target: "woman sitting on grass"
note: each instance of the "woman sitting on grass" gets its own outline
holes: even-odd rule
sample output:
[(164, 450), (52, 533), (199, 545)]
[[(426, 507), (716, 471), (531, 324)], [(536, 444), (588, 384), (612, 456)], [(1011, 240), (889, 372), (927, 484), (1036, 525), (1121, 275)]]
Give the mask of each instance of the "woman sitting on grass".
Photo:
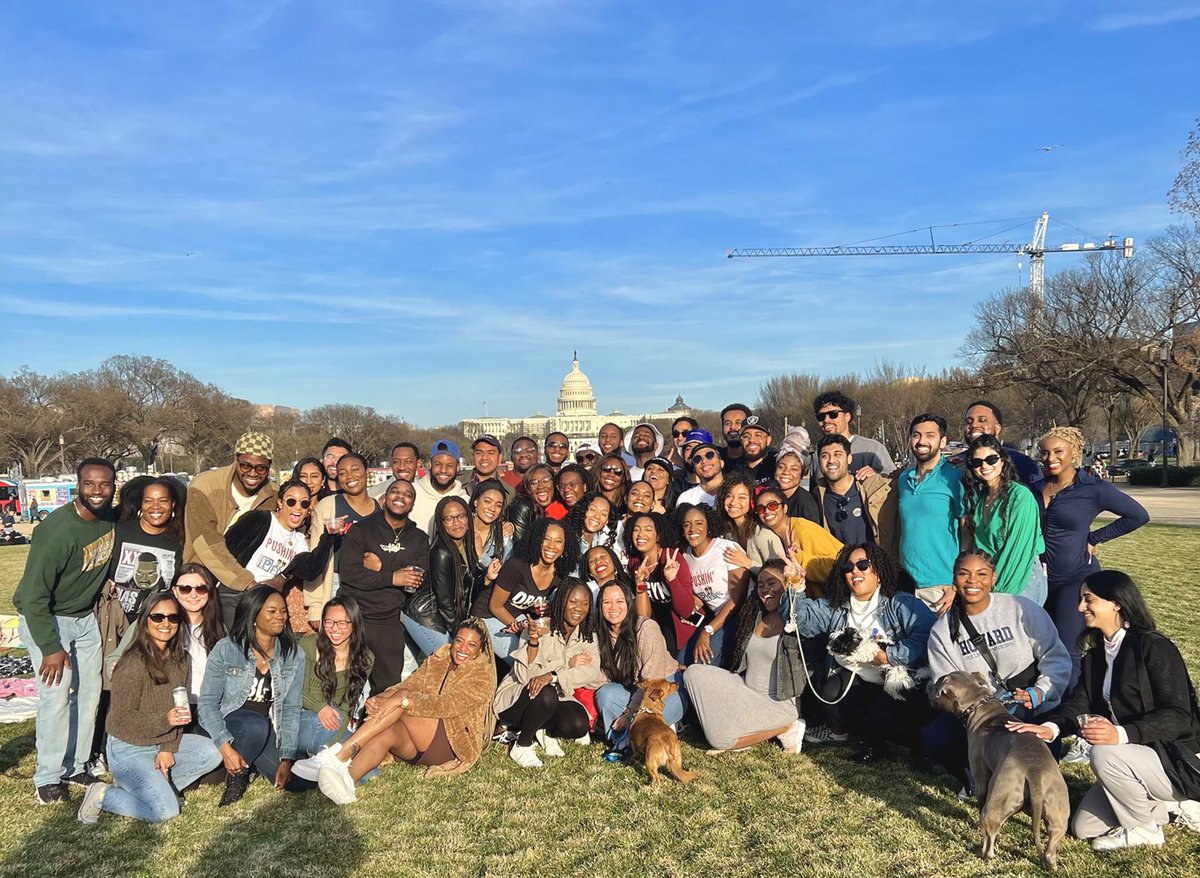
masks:
[(900, 575), (886, 551), (875, 543), (844, 546), (824, 587), (824, 596), (815, 600), (804, 595), (804, 570), (792, 560), (787, 565), (788, 584), (798, 579), (799, 590), (791, 593), (791, 608), (783, 611), (784, 620), (793, 623), (802, 638), (829, 635), (832, 640), (847, 629), (855, 629), (865, 641), (878, 641), (871, 659), (862, 661), (831, 653), (828, 674), (820, 689), (828, 724), (834, 735), (849, 733), (862, 743), (852, 758), (863, 763), (873, 760), (878, 752), (896, 742), (916, 750), (921, 728), (935, 715), (922, 686), (909, 687), (898, 700), (884, 690), (884, 673), (887, 668), (904, 668), (913, 676), (927, 665), (927, 640), (936, 617), (917, 596), (896, 590)]
[[(602, 586), (597, 595), (597, 631), (601, 673), (593, 684), (597, 689), (595, 700), (603, 730), (616, 749), (620, 749), (630, 720), (637, 712), (644, 693), (637, 685), (647, 680), (666, 679), (682, 684), (681, 667), (668, 649), (659, 626), (652, 618), (639, 616), (635, 609), (633, 595), (620, 580), (615, 579)], [(685, 711), (685, 692), (682, 688), (666, 698), (663, 719), (668, 724), (678, 723)]]
[(592, 609), (591, 591), (579, 579), (569, 578), (555, 592), (548, 615), (526, 628), (526, 642), (512, 654), (513, 667), (496, 692), (494, 706), (499, 719), (510, 729), (519, 732), (509, 756), (523, 767), (542, 767), (534, 748), (535, 740), (548, 758), (564, 755), (557, 738), (570, 738), (586, 745), (591, 721), (586, 709), (574, 695), (575, 691), (594, 683), (601, 675), (598, 642), (589, 619)]
[(77, 816), (85, 824), (95, 824), (102, 810), (150, 822), (168, 821), (179, 814), (181, 803), (175, 791), (185, 788), (221, 763), (221, 755), (210, 739), (181, 731), (191, 720), (191, 709), (175, 705), (172, 691), (189, 685), (189, 663), (182, 627), (187, 615), (177, 599), (168, 593), (148, 599), (136, 624), (137, 634), (112, 673), (112, 704), (107, 720), (107, 761), (115, 784), (94, 783), (87, 788)]
[(321, 629), (317, 635), (301, 638), (300, 647), (306, 658), (299, 730), (299, 752), (302, 757), (312, 755), (346, 735), (352, 717), (366, 688), (374, 658), (367, 646), (362, 618), (358, 603), (352, 596), (339, 595), (327, 602), (322, 610)]
[(339, 805), (356, 801), (355, 783), (380, 765), (388, 754), (408, 764), (426, 766), (425, 777), (453, 775), (467, 771), (478, 759), (490, 738), (495, 723), (492, 704), (496, 688), (494, 659), (489, 634), (482, 620), (470, 616), (457, 626), (451, 643), (438, 648), (412, 675), (400, 683), (367, 700), (367, 720), (344, 742), (332, 745), (315, 756), (296, 763), (297, 776), (307, 778), (316, 777), (322, 793)]
[(783, 560), (773, 559), (765, 563), (759, 574), (754, 594), (742, 607), (738, 628), (732, 644), (732, 666), (738, 670), (734, 673), (714, 665), (692, 664), (684, 671), (684, 682), (713, 754), (731, 750), (741, 750), (776, 737), (788, 754), (800, 753), (805, 723), (799, 719), (795, 699), (777, 700), (778, 658), (784, 626), (778, 607), (785, 588)]
[(1109, 851), (1136, 846), (1162, 846), (1165, 840), (1161, 827), (1173, 819), (1176, 825), (1200, 833), (1200, 731), (1200, 716), (1194, 687), (1177, 646), (1159, 631), (1140, 591), (1129, 575), (1119, 570), (1097, 571), (1083, 579), (1078, 608), (1086, 628), (1082, 641), (1083, 657), (1079, 686), (1040, 724), (1010, 722), (1007, 728), (1051, 741), (1060, 734), (1077, 734), (1091, 744), (1090, 758), (1097, 780), (1082, 799), (1072, 819), (1071, 830), (1076, 837), (1090, 840), (1095, 851)]
[(299, 751), (298, 734), (304, 676), (304, 657), (288, 626), (288, 614), (283, 596), (268, 586), (258, 586), (241, 594), (229, 635), (218, 643), (210, 653), (199, 700), (199, 721), (220, 751), (227, 773), (226, 784), (220, 803), (221, 808), (241, 800), (249, 785), (251, 767), (278, 789), (301, 790), (311, 787), (292, 777), (291, 766)]

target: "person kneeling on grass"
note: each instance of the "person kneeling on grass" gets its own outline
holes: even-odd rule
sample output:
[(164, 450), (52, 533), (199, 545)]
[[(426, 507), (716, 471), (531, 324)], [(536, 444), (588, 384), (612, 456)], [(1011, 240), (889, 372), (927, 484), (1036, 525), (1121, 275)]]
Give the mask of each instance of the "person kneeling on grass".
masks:
[(258, 586), (241, 594), (228, 637), (220, 640), (209, 655), (199, 701), (200, 724), (219, 748), (227, 772), (226, 783), (219, 805), (223, 807), (241, 800), (249, 784), (251, 766), (259, 776), (269, 779), (276, 789), (298, 791), (312, 788), (303, 781), (292, 777), (291, 764), (298, 754), (298, 733), (304, 675), (305, 658), (289, 628), (287, 607), (283, 596), (269, 586)]
[(322, 793), (338, 804), (348, 804), (356, 800), (355, 783), (380, 765), (387, 754), (413, 765), (426, 766), (425, 777), (447, 776), (466, 772), (477, 760), (490, 739), (495, 722), (492, 705), (496, 689), (494, 655), (488, 630), (481, 619), (469, 617), (457, 626), (451, 643), (438, 648), (412, 675), (400, 683), (366, 700), (367, 719), (345, 742), (332, 745), (315, 756), (295, 763), (293, 770), (298, 777), (317, 780)]
[(367, 647), (362, 617), (358, 602), (352, 597), (340, 594), (327, 602), (322, 610), (321, 631), (315, 635), (301, 638), (300, 645), (306, 659), (299, 730), (299, 750), (302, 757), (314, 755), (329, 745), (347, 735), (350, 721), (366, 688), (373, 664), (373, 655)]
[(591, 591), (577, 578), (568, 578), (554, 593), (548, 616), (532, 621), (526, 630), (527, 642), (512, 654), (513, 667), (496, 692), (494, 707), (501, 722), (519, 733), (510, 751), (510, 757), (523, 767), (540, 767), (542, 763), (534, 750), (535, 740), (549, 758), (564, 755), (557, 739), (565, 737), (586, 745), (591, 721), (587, 709), (574, 697), (575, 690), (588, 686), (600, 677), (600, 662), (598, 642), (591, 623)]
[(1060, 734), (1077, 733), (1091, 745), (1090, 760), (1097, 780), (1084, 796), (1071, 820), (1072, 835), (1089, 840), (1096, 851), (1110, 851), (1136, 846), (1161, 846), (1166, 841), (1161, 827), (1173, 819), (1177, 826), (1200, 833), (1200, 715), (1195, 690), (1177, 646), (1159, 631), (1139, 589), (1129, 575), (1116, 569), (1091, 573), (1082, 582), (1078, 607), (1086, 627), (1081, 642), (1083, 654), (1079, 685), (1042, 723), (1009, 722), (1007, 728), (1051, 741)]
[(712, 747), (711, 755), (730, 750), (740, 750), (776, 737), (787, 753), (800, 753), (805, 724), (799, 717), (795, 699), (777, 700), (777, 690), (781, 636), (793, 636), (783, 634), (784, 621), (779, 612), (779, 604), (785, 588), (785, 563), (778, 558), (765, 561), (760, 571), (754, 595), (743, 606), (741, 618), (732, 647), (732, 666), (738, 669), (736, 674), (710, 664), (692, 664), (684, 671), (684, 682), (706, 737)]
[(135, 638), (112, 672), (111, 705), (107, 720), (107, 760), (115, 784), (95, 783), (88, 787), (78, 812), (79, 821), (88, 824), (96, 823), (102, 810), (151, 822), (170, 820), (179, 814), (183, 796), (176, 793), (221, 763), (221, 754), (209, 739), (181, 731), (192, 720), (189, 706), (175, 706), (174, 690), (188, 690), (190, 665), (181, 627), (187, 616), (179, 601), (169, 593), (148, 599), (136, 626)]

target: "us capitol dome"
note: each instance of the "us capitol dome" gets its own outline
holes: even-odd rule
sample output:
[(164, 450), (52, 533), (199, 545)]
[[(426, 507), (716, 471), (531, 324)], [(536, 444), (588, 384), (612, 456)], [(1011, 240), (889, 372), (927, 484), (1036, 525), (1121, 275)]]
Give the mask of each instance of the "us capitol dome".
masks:
[(575, 351), (570, 370), (563, 379), (557, 401), (556, 415), (550, 417), (538, 412), (524, 418), (486, 417), (462, 420), (462, 430), (471, 441), (481, 435), (490, 434), (502, 439), (509, 436), (527, 435), (540, 440), (551, 432), (564, 432), (570, 440), (572, 454), (581, 441), (595, 441), (600, 428), (607, 423), (615, 423), (626, 431), (638, 423), (650, 421), (671, 421), (680, 416), (691, 415), (692, 411), (681, 396), (676, 396), (675, 403), (665, 411), (626, 414), (616, 410), (604, 415), (598, 414), (596, 398), (591, 382), (580, 368), (578, 356)]

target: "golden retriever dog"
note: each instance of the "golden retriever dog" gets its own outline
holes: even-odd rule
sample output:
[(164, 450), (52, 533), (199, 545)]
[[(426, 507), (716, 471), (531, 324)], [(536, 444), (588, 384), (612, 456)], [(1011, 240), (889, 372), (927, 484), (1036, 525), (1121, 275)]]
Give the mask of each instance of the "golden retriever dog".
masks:
[(687, 783), (699, 776), (694, 772), (685, 771), (682, 766), (681, 748), (677, 735), (663, 720), (664, 703), (666, 698), (678, 690), (678, 684), (662, 679), (643, 680), (639, 685), (644, 694), (639, 711), (632, 720), (629, 738), (634, 757), (644, 757), (646, 769), (653, 784), (660, 779), (660, 770), (665, 768), (680, 782)]

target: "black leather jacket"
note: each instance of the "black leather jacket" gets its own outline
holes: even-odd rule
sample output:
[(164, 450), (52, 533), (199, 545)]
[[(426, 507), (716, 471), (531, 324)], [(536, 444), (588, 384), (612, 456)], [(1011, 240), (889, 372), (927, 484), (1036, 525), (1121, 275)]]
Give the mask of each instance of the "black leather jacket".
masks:
[(411, 619), (426, 627), (445, 634), (451, 631), (461, 620), (455, 606), (455, 567), (460, 570), (466, 595), (465, 608), (469, 611), (475, 592), (475, 580), (477, 573), (475, 566), (466, 562), (460, 554), (447, 548), (439, 542), (431, 547), (429, 557), (429, 571), (422, 585), (410, 596), (405, 612)]

